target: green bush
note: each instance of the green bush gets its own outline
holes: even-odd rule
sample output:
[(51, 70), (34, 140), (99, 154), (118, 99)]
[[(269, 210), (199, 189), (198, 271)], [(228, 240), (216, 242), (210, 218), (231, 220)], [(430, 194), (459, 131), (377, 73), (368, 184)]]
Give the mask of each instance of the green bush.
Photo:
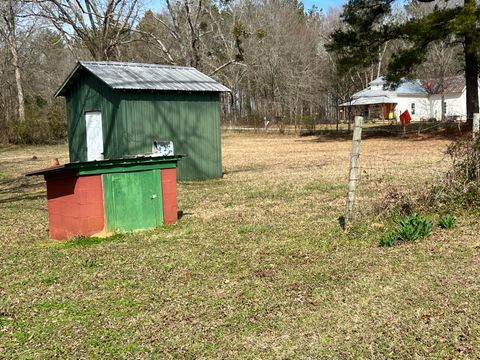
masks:
[(454, 215), (450, 214), (446, 214), (439, 217), (438, 224), (441, 228), (446, 229), (452, 229), (454, 226), (456, 221), (456, 217)]

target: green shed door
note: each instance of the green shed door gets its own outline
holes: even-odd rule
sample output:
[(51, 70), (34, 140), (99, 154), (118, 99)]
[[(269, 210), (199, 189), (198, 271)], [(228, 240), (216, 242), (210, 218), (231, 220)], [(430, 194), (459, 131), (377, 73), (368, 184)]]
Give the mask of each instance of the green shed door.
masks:
[(106, 174), (103, 177), (106, 219), (107, 229), (111, 231), (130, 231), (140, 229), (154, 228), (163, 224), (163, 211), (161, 181), (160, 170), (149, 170), (147, 171)]

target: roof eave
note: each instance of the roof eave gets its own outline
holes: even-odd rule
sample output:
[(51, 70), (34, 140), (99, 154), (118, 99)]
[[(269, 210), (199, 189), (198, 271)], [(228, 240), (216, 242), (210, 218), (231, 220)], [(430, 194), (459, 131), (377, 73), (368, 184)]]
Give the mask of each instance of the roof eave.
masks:
[(397, 93), (397, 96), (427, 96), (427, 98), (429, 94), (427, 93)]
[[(66, 96), (66, 89), (68, 85), (77, 72), (81, 69), (85, 69), (89, 73), (94, 76), (111, 89), (115, 90), (126, 91), (130, 90), (147, 91), (149, 90), (154, 91), (174, 91), (176, 90), (170, 89), (161, 90), (157, 89), (143, 89), (139, 88), (137, 89), (117, 87), (108, 84), (105, 80), (98, 76), (84, 65), (82, 61), (78, 61), (75, 67), (68, 76), (56, 92), (55, 91), (54, 97), (62, 96)], [(232, 90), (222, 85), (224, 89), (220, 90), (182, 90), (180, 89), (176, 91), (194, 92), (201, 92), (224, 93), (232, 93)], [(190, 67), (181, 67), (183, 68), (194, 69), (196, 68)]]
[(207, 93), (233, 93), (230, 89), (225, 87), (226, 90), (210, 90), (202, 89), (204, 90), (182, 89), (158, 89), (136, 88), (113, 87), (109, 85), (113, 90), (122, 91), (138, 91), (165, 92), (186, 92)]
[(113, 89), (114, 89), (111, 85), (106, 82), (101, 78), (91, 71), (85, 66), (84, 66), (82, 61), (78, 61), (75, 67), (71, 72), (60, 88), (57, 91), (53, 97), (64, 96), (66, 95), (63, 91), (68, 84), (72, 78), (79, 70), (80, 69), (84, 69), (104, 84), (109, 87)]

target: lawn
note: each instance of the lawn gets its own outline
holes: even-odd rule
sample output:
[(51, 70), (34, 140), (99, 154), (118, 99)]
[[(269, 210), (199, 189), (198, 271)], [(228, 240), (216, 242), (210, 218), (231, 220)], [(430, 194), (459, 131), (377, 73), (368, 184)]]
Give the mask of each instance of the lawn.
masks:
[[(64, 242), (49, 241), (44, 182), (42, 178), (24, 178), (23, 172), (48, 166), (52, 157), (67, 161), (66, 145), (0, 148), (0, 358), (373, 358), (478, 358), (480, 354), (480, 249), (478, 212), (462, 211), (455, 229), (448, 231), (436, 228), (428, 238), (390, 248), (378, 247), (380, 217), (366, 216), (347, 232), (342, 231), (337, 220), (344, 212), (350, 141), (303, 137), (244, 134), (223, 134), (224, 179), (178, 184), (179, 206), (184, 215), (176, 225), (103, 239), (80, 239)], [(447, 165), (443, 153), (449, 141), (441, 139), (367, 139), (362, 144), (362, 159), (365, 165), (363, 198), (381, 200), (373, 185), (418, 188)], [(381, 172), (392, 164), (396, 164), (393, 171)]]

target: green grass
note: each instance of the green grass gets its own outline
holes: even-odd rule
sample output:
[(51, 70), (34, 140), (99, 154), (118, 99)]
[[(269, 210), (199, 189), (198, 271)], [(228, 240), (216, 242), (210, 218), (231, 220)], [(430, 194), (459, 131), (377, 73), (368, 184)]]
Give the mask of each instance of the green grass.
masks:
[[(179, 208), (185, 213), (178, 224), (148, 231), (118, 235), (107, 239), (79, 238), (64, 242), (49, 241), (44, 185), (39, 179), (23, 178), (21, 173), (45, 164), (28, 160), (33, 150), (42, 160), (66, 151), (66, 147), (12, 148), (2, 153), (2, 172), (8, 181), (0, 186), (0, 280), (0, 358), (276, 358), (477, 358), (480, 354), (480, 284), (478, 226), (477, 215), (467, 212), (459, 216), (454, 231), (433, 231), (429, 238), (386, 249), (378, 246), (379, 231), (368, 220), (354, 224), (346, 234), (339, 228), (337, 219), (344, 211), (345, 168), (342, 164), (350, 152), (347, 142), (326, 143), (290, 138), (232, 136), (224, 138), (224, 165), (233, 171), (220, 180), (179, 184)], [(397, 143), (366, 142), (361, 146), (364, 152), (381, 147), (398, 149)], [(418, 142), (402, 142), (403, 153), (419, 157)], [(253, 155), (248, 159), (239, 149), (250, 148)], [(426, 152), (432, 154), (433, 141)], [(303, 156), (302, 165), (298, 163), (297, 156)]]
[(123, 239), (123, 234), (115, 234), (108, 237), (101, 238), (92, 236), (93, 237), (78, 237), (57, 243), (56, 246), (66, 248), (77, 247), (87, 247), (102, 244), (106, 242), (115, 241), (119, 241)]

